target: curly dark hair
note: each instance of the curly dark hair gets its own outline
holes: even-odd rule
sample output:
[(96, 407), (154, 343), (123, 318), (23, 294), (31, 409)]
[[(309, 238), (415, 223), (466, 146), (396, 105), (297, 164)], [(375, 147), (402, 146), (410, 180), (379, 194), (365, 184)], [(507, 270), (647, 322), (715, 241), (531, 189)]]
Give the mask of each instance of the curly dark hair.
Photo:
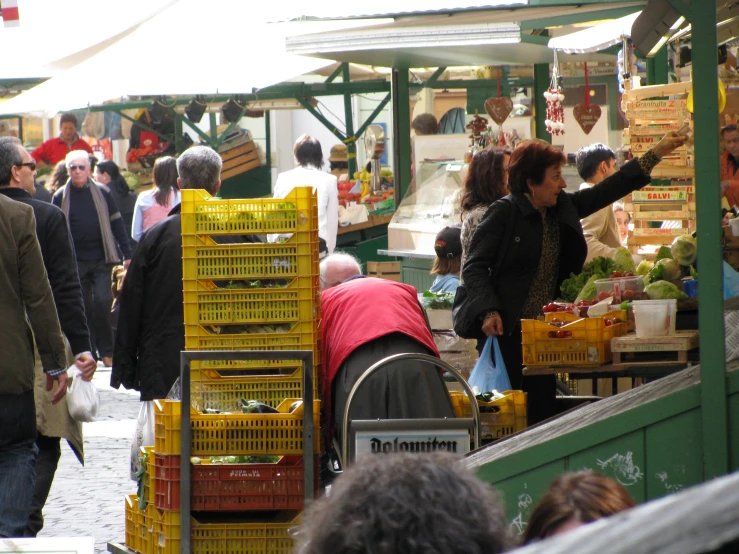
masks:
[(566, 163), (566, 158), (561, 151), (545, 141), (538, 139), (532, 139), (523, 142), (512, 152), (508, 168), (508, 184), (510, 191), (522, 194), (530, 192), (528, 181), (534, 184), (541, 184), (544, 179), (547, 168), (553, 166), (560, 166)]
[(582, 471), (575, 473), (566, 473), (559, 476), (552, 484), (536, 506), (529, 520), (523, 539), (523, 544), (546, 538), (554, 534), (559, 527), (571, 520), (586, 524), (633, 507), (636, 503), (623, 486), (613, 479), (592, 471)]
[(505, 177), (505, 157), (511, 155), (510, 150), (489, 146), (475, 154), (470, 163), (464, 185), (461, 200), (461, 207), (463, 213), (471, 210), (480, 205), (489, 205), (508, 194), (508, 188)]
[(467, 471), (456, 456), (445, 454), (401, 454), (375, 455), (360, 461), (334, 482), (330, 495), (316, 502), (309, 511), (306, 522), (297, 536), (302, 545), (301, 554), (435, 554), (495, 554), (504, 551), (509, 545), (508, 526), (503, 509), (494, 490)]

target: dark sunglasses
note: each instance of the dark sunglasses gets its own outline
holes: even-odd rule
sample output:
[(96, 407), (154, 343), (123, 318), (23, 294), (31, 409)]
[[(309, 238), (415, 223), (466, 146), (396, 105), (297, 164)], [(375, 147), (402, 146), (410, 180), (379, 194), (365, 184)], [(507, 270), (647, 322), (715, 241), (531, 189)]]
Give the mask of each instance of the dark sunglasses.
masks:
[(29, 167), (31, 171), (35, 171), (37, 167), (37, 166), (36, 162), (26, 162), (24, 163), (16, 164), (17, 167), (21, 167), (25, 166)]
[(79, 170), (86, 170), (87, 168), (87, 166), (82, 166), (84, 165), (77, 166), (73, 165), (68, 167), (70, 171)]

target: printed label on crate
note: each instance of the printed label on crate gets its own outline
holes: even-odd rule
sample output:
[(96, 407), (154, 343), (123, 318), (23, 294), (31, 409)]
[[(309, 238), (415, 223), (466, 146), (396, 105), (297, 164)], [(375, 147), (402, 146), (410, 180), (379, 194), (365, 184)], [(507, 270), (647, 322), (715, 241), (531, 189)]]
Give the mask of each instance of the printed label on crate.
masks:
[(665, 229), (661, 228), (646, 228), (642, 229), (634, 229), (633, 235), (637, 237), (642, 236), (678, 236), (690, 234), (690, 229), (684, 228), (675, 228), (673, 229), (669, 228)]
[(656, 124), (646, 124), (640, 125), (638, 124), (624, 129), (624, 136), (653, 136), (661, 138), (669, 131), (678, 131), (682, 126), (678, 121), (670, 121)]
[(634, 219), (639, 220), (653, 220), (657, 221), (672, 220), (678, 220), (695, 219), (695, 213), (687, 211), (656, 211), (640, 212), (638, 211), (633, 214)]
[(675, 99), (673, 100), (639, 100), (632, 102), (632, 107), (636, 109), (657, 109), (655, 108), (663, 109), (668, 108), (672, 109), (683, 108), (687, 108), (687, 99)]
[(356, 459), (369, 455), (399, 453), (397, 452), (416, 453), (422, 453), (439, 451), (462, 455), (469, 453), (470, 441), (469, 433), (465, 430), (415, 430), (411, 431), (380, 431), (376, 432), (366, 431), (357, 432), (355, 436)]
[(654, 190), (641, 190), (632, 192), (632, 202), (671, 202), (673, 201), (684, 202), (688, 200), (688, 195), (686, 191), (682, 190), (662, 190), (658, 187), (655, 187)]
[[(630, 143), (630, 147), (633, 152), (645, 152), (651, 149), (661, 138), (655, 137), (648, 136), (650, 137), (632, 137)], [(687, 147), (683, 146), (672, 151), (678, 154), (678, 155), (687, 153)], [(653, 138), (657, 139), (653, 141), (646, 141), (643, 139), (651, 139)]]

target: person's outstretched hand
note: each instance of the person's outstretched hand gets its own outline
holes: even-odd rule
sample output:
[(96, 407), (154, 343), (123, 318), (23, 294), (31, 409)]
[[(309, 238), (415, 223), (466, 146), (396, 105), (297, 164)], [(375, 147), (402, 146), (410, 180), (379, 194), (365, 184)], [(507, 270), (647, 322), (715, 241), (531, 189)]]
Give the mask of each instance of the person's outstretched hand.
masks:
[(55, 376), (51, 376), (47, 375), (46, 391), (52, 391), (54, 381), (58, 382), (57, 389), (53, 394), (51, 400), (52, 404), (56, 404), (63, 399), (66, 394), (67, 390), (67, 373), (65, 372)]
[(679, 135), (673, 131), (669, 131), (652, 149), (652, 152), (660, 159), (669, 154), (684, 144), (686, 140), (686, 136)]

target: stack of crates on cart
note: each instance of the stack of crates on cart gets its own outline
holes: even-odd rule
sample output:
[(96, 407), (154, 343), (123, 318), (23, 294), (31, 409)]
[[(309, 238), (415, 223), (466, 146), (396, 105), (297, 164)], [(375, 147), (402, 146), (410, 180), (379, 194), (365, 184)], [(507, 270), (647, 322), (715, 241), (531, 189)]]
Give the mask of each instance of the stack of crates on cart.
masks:
[[(481, 400), (477, 401), (480, 412), (481, 440), (486, 441), (496, 440), (523, 430), (527, 427), (527, 394), (522, 391), (506, 391), (501, 393), (504, 397), (488, 402)], [(472, 418), (472, 412), (469, 398), (464, 392), (450, 391), (450, 396), (456, 418)]]
[[(695, 202), (693, 181), (694, 175), (692, 145), (686, 144), (664, 158), (652, 171), (652, 178), (669, 180), (668, 186), (649, 186), (626, 196), (624, 209), (632, 215), (634, 230), (629, 232), (628, 243), (631, 253), (637, 253), (640, 248), (648, 245), (659, 246), (672, 244), (675, 237), (695, 232)], [(690, 89), (692, 83), (677, 83), (669, 85), (659, 85), (625, 90), (622, 101), (622, 106), (630, 125), (624, 130), (624, 144), (629, 145), (634, 156), (641, 156), (656, 145), (667, 132), (679, 130), (685, 126), (692, 128), (692, 118), (687, 106), (686, 94)]]
[[(183, 275), (186, 350), (313, 350), (315, 367), (320, 364), (320, 344), (318, 326), (320, 306), (317, 203), (315, 194), (310, 187), (297, 187), (282, 199), (225, 200), (214, 198), (201, 190), (184, 190), (182, 195)], [(245, 243), (243, 237), (248, 235), (279, 237), (279, 242)], [(194, 364), (192, 368), (223, 367), (223, 362)], [(239, 366), (274, 365), (274, 362), (257, 364), (251, 362)]]

